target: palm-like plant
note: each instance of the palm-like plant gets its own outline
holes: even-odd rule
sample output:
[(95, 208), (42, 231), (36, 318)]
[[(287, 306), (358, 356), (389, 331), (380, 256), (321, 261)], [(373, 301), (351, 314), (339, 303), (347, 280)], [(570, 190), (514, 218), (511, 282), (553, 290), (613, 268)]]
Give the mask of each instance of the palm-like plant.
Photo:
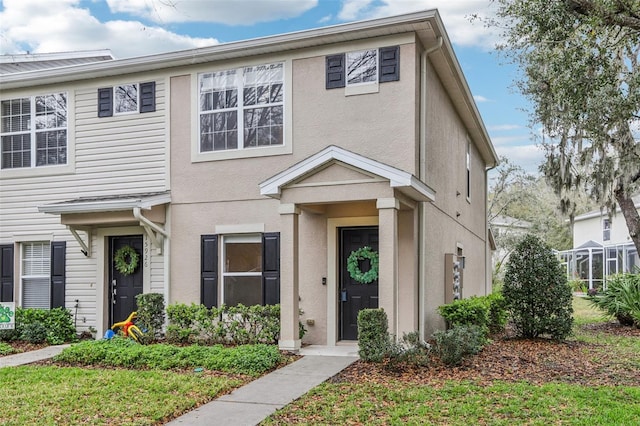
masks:
[(593, 306), (603, 311), (608, 316), (614, 317), (623, 325), (630, 326), (634, 325), (640, 329), (640, 274), (621, 274), (611, 277), (608, 281), (606, 290), (600, 295), (590, 297), (590, 301)]

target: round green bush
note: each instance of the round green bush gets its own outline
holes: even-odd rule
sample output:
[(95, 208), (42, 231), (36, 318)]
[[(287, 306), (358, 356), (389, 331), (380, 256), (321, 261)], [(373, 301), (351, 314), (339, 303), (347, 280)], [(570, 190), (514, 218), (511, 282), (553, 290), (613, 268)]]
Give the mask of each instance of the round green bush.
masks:
[(564, 340), (571, 332), (573, 320), (572, 295), (571, 289), (567, 281), (565, 272), (549, 247), (537, 237), (532, 235), (526, 235), (518, 244), (510, 256), (507, 264), (502, 293), (504, 297), (507, 309), (518, 336), (528, 338), (533, 338), (546, 335), (558, 340)]

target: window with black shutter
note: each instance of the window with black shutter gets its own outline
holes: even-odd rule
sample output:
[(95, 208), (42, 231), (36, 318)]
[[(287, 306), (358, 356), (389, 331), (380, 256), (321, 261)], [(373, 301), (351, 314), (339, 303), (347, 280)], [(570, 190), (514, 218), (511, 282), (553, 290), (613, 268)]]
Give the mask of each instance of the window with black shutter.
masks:
[(218, 235), (201, 235), (201, 303), (208, 308), (218, 306)]
[(366, 50), (349, 52), (345, 54), (331, 55), (326, 57), (326, 89), (342, 88), (350, 86), (383, 83), (399, 80), (400, 52), (400, 46), (390, 46), (377, 49), (370, 49)]
[(154, 112), (156, 109), (156, 103), (155, 94), (156, 84), (154, 80), (152, 82), (124, 84), (113, 87), (98, 88), (98, 117), (110, 117), (114, 115), (128, 114), (137, 112), (141, 113)]
[(6, 245), (0, 245), (0, 302), (14, 302), (14, 248), (13, 244), (8, 244)]
[(66, 271), (66, 241), (55, 241), (51, 243), (51, 308), (65, 307), (65, 293)]
[[(266, 233), (262, 234), (227, 235), (223, 236), (219, 247), (217, 235), (201, 235), (201, 303), (208, 307), (218, 306), (218, 279), (221, 284), (222, 303), (231, 306), (242, 304), (246, 306), (259, 305), (272, 305), (280, 303), (280, 244), (279, 233)], [(221, 252), (222, 263), (218, 259), (218, 252), (220, 246)]]

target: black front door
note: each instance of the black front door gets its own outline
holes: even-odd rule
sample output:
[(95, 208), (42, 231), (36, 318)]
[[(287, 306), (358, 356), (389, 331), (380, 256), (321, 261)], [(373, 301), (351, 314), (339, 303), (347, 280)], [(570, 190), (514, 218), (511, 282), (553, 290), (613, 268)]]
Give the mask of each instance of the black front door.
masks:
[[(125, 236), (111, 237), (109, 243), (109, 265), (110, 277), (109, 281), (110, 299), (111, 308), (110, 313), (110, 324), (125, 320), (131, 313), (137, 309), (135, 297), (143, 292), (143, 270), (142, 266), (143, 260), (143, 239), (139, 234), (134, 236)], [(129, 246), (133, 248), (139, 256), (138, 264), (133, 273), (126, 275), (120, 272), (116, 269), (114, 259), (117, 252), (125, 246)], [(124, 259), (128, 262), (129, 256)]]
[[(358, 312), (362, 309), (378, 307), (378, 279), (365, 285), (353, 279), (347, 269), (347, 260), (351, 253), (365, 246), (370, 247), (373, 251), (378, 251), (378, 227), (353, 227), (351, 228), (340, 228), (340, 270), (338, 294), (338, 298), (340, 305), (340, 340), (357, 340), (358, 335), (357, 326), (357, 320)], [(369, 262), (365, 260), (360, 262), (360, 270), (365, 273), (369, 268)]]

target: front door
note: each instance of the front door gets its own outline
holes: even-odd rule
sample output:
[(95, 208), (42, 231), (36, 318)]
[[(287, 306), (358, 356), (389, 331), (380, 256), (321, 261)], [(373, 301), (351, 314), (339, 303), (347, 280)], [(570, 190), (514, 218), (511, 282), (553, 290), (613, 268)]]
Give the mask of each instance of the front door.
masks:
[[(143, 292), (143, 270), (142, 266), (143, 244), (142, 236), (138, 235), (132, 236), (123, 236), (111, 237), (109, 243), (109, 260), (110, 270), (109, 284), (111, 309), (110, 312), (110, 324), (125, 320), (129, 314), (137, 309), (135, 297)], [(121, 273), (116, 267), (114, 259), (119, 250), (128, 245), (135, 250), (139, 256), (137, 267), (129, 274)], [(124, 258), (127, 264), (131, 265), (129, 255)]]
[[(348, 228), (340, 228), (340, 260), (338, 298), (340, 305), (340, 340), (357, 340), (358, 335), (357, 322), (358, 312), (362, 309), (378, 307), (378, 279), (368, 284), (361, 283), (352, 278), (347, 268), (347, 260), (352, 252), (366, 246), (377, 252), (378, 248), (378, 227), (352, 227)], [(359, 269), (365, 274), (370, 268), (369, 260), (363, 260), (359, 262)]]

